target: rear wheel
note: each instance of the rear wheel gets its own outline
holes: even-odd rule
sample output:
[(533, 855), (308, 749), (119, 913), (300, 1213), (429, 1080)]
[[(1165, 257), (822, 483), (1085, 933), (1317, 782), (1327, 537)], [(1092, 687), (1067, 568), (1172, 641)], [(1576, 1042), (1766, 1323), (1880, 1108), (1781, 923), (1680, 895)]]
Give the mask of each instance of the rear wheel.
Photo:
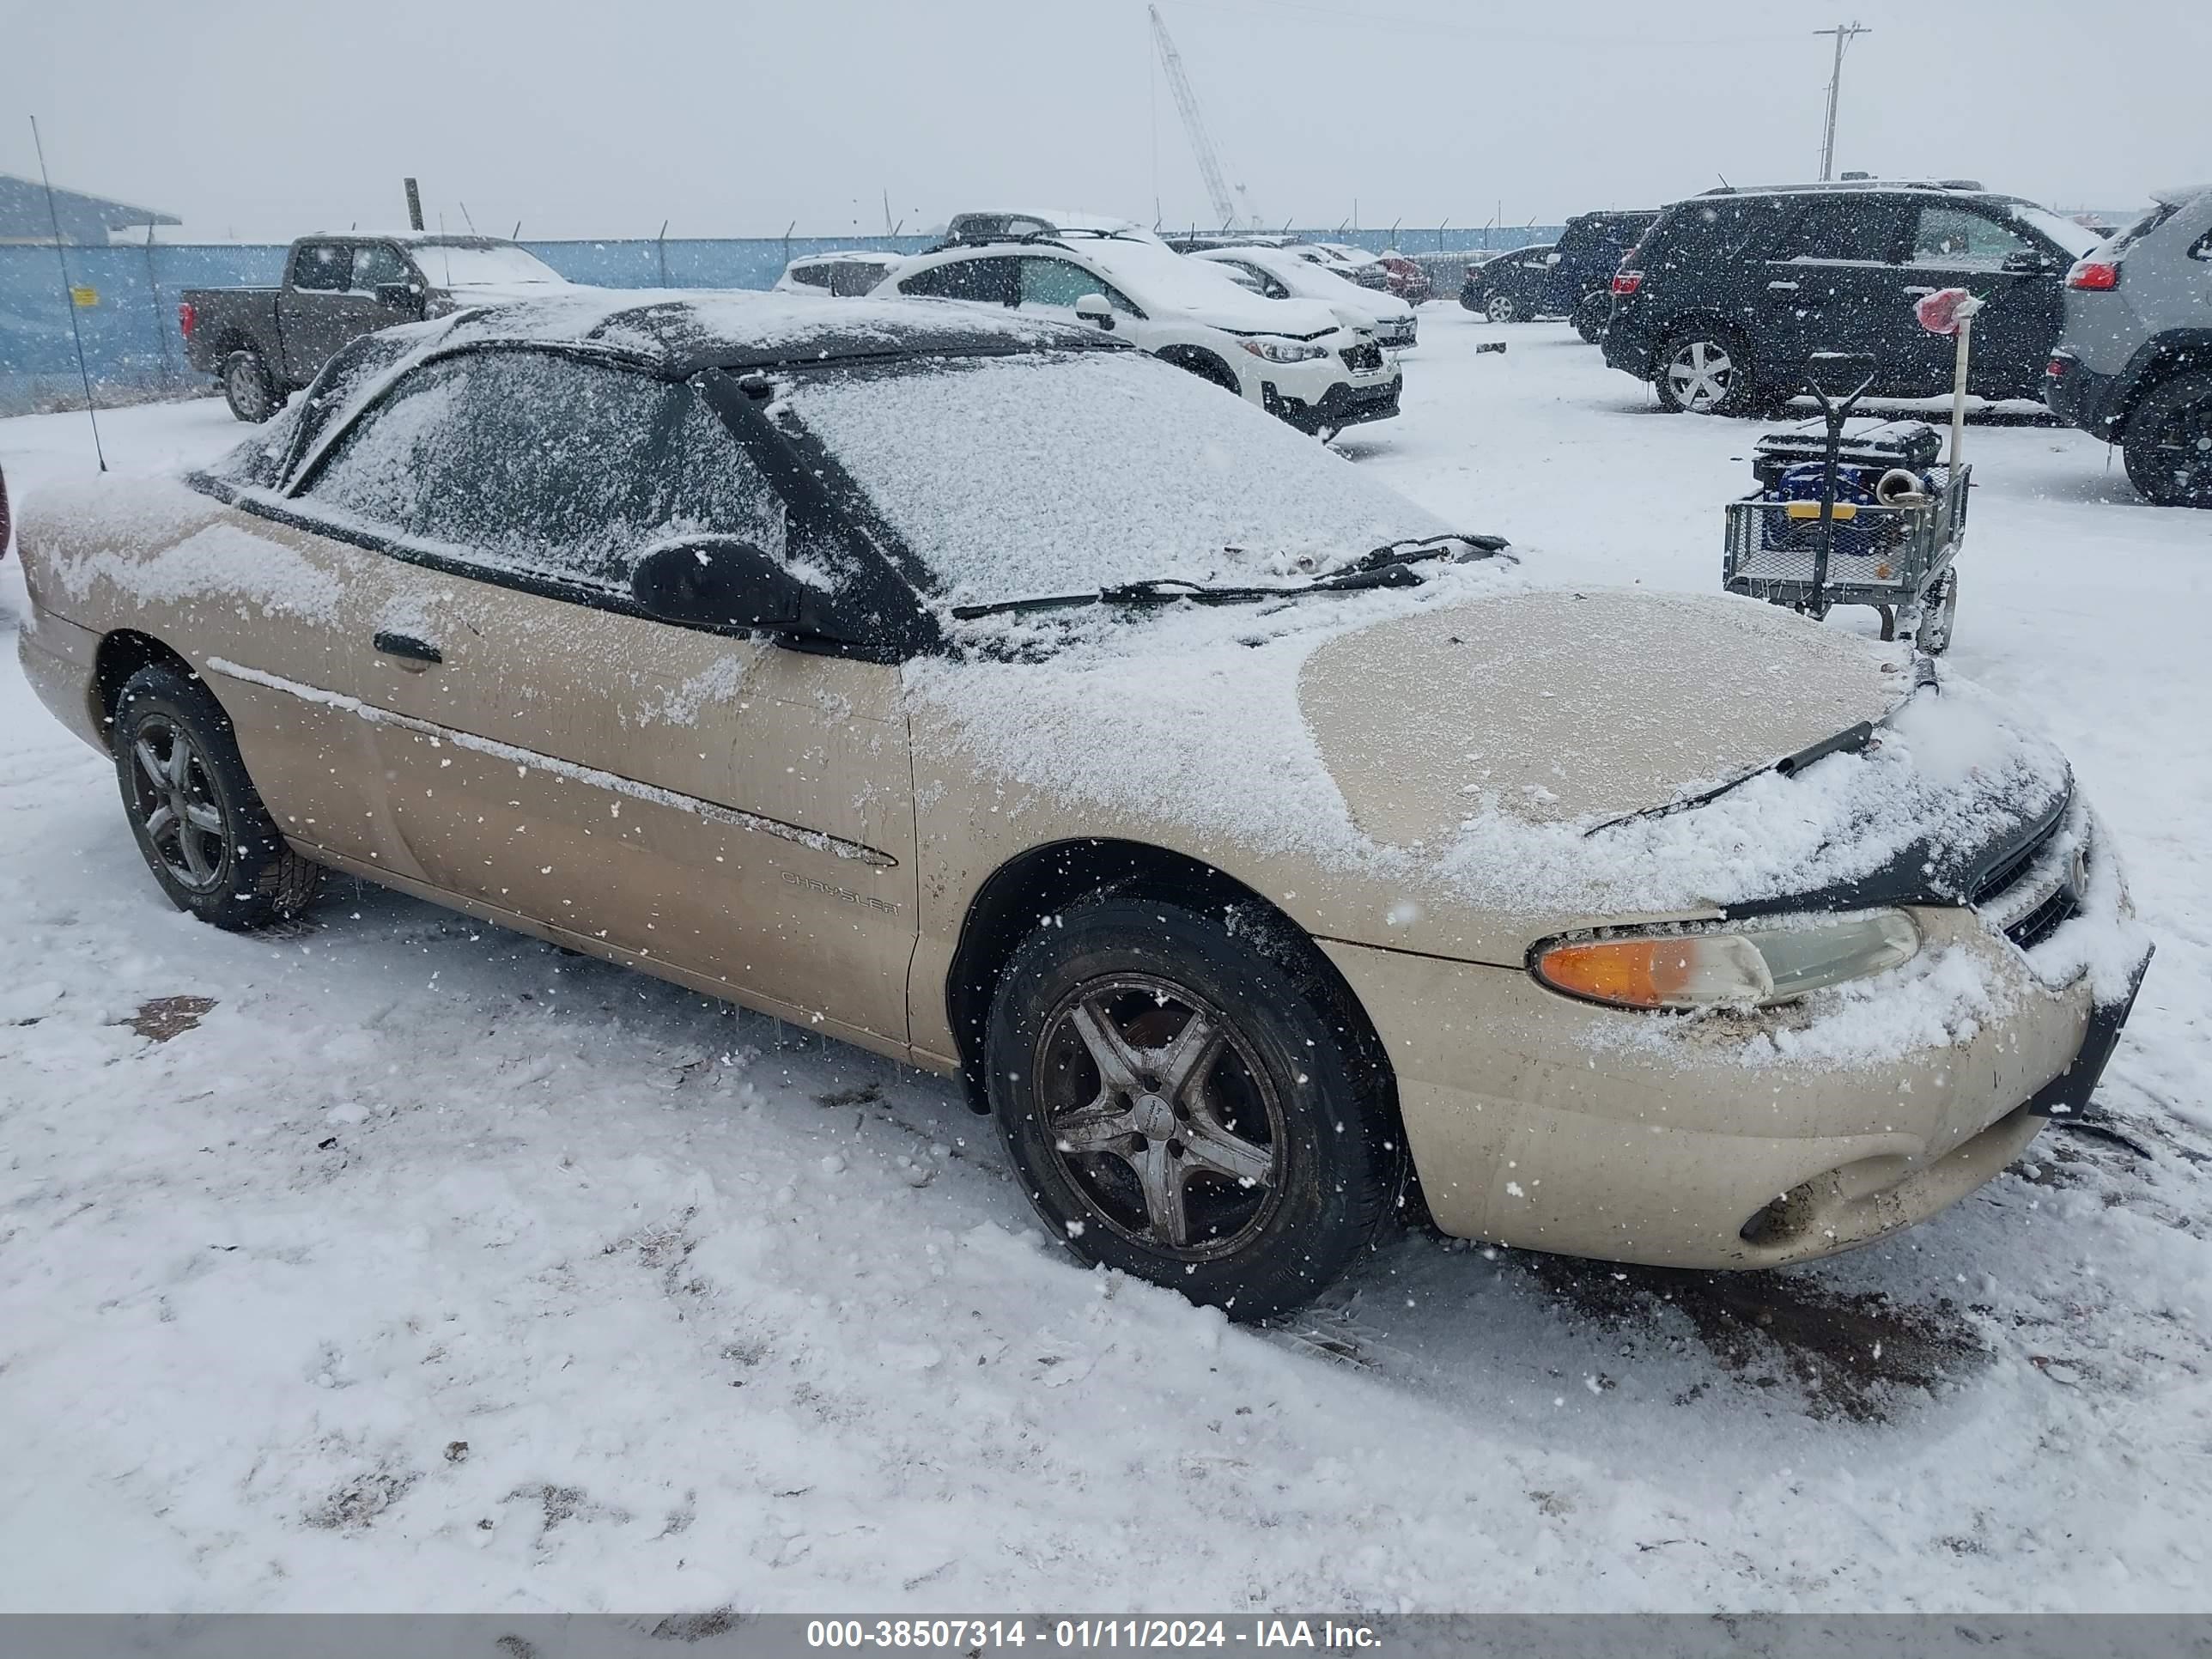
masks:
[(1522, 319), (1523, 313), (1519, 302), (1510, 294), (1494, 293), (1487, 300), (1484, 307), (1485, 315), (1491, 323), (1502, 325), (1516, 323)]
[(216, 927), (241, 930), (297, 914), (311, 902), (319, 884), (320, 869), (289, 849), (246, 774), (228, 714), (204, 684), (167, 664), (154, 664), (136, 672), (122, 689), (111, 730), (120, 791), (134, 836), (155, 878), (173, 904)]
[(231, 352), (223, 362), (222, 383), (226, 402), (237, 419), (250, 423), (261, 423), (270, 420), (281, 406), (282, 398), (261, 356), (249, 349)]
[(1753, 413), (1759, 406), (1759, 395), (1748, 349), (1733, 331), (1712, 327), (1696, 326), (1680, 330), (1669, 336), (1659, 352), (1654, 386), (1662, 407), (1671, 411), (1735, 416)]
[(2212, 507), (2212, 371), (2180, 375), (2155, 389), (2130, 418), (2123, 441), (2124, 465), (2131, 483), (2148, 500), (2160, 505)]
[(1348, 1269), (1370, 1246), (1398, 1188), (1402, 1155), (1389, 1123), (1386, 1081), (1366, 1059), (1325, 984), (1289, 950), (1262, 951), (1209, 918), (1168, 902), (1109, 896), (1064, 913), (1024, 943), (1010, 963), (992, 1008), (986, 1048), (988, 1096), (1009, 1156), (1041, 1217), (1079, 1257), (1148, 1279), (1243, 1320), (1259, 1320), (1302, 1305)]

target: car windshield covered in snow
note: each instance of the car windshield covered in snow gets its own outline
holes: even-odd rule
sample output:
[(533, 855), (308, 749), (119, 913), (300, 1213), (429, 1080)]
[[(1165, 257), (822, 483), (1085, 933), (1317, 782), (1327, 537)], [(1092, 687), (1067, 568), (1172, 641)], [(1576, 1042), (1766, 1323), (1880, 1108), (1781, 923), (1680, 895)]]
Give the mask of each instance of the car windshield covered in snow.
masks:
[(507, 287), (526, 284), (562, 284), (566, 279), (522, 247), (509, 246), (469, 246), (442, 243), (428, 243), (415, 247), (415, 257), (428, 280), (443, 288)]
[(1308, 439), (1192, 375), (1133, 354), (1068, 352), (829, 369), (805, 376), (790, 392), (785, 406), (822, 441), (937, 579), (941, 597), (955, 605), (985, 604), (1162, 578), (1207, 584), (1273, 581), (1327, 570), (1389, 542), (1445, 534), (1443, 523)]

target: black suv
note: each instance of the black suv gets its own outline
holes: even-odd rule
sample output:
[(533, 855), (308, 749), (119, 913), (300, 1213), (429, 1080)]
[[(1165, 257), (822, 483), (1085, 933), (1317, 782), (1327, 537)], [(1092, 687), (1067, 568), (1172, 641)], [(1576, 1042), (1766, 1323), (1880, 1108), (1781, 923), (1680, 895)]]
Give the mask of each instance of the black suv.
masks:
[(1954, 343), (1919, 327), (1913, 302), (1938, 289), (1966, 288), (1986, 301), (1973, 324), (1971, 392), (1992, 398), (2037, 398), (2063, 317), (2061, 280), (2071, 262), (2096, 241), (2094, 234), (2020, 198), (1987, 191), (1971, 181), (1852, 183), (1716, 190), (1669, 206), (1628, 255), (1613, 279), (1604, 361), (1653, 385), (1664, 408), (1721, 414), (1753, 413), (1778, 405), (1802, 386), (1808, 356), (1821, 349), (1872, 354), (1878, 365), (1874, 396), (1922, 398), (1950, 390)]
[(1470, 264), (1460, 296), (1461, 306), (1501, 324), (1530, 320), (1542, 312), (1549, 289), (1556, 249), (1553, 244), (1539, 244), (1508, 250), (1479, 264)]
[(1611, 282), (1623, 258), (1660, 216), (1655, 210), (1589, 212), (1567, 219), (1555, 248), (1558, 258), (1552, 265), (1543, 309), (1569, 317), (1583, 340), (1594, 343), (1601, 340), (1609, 320)]

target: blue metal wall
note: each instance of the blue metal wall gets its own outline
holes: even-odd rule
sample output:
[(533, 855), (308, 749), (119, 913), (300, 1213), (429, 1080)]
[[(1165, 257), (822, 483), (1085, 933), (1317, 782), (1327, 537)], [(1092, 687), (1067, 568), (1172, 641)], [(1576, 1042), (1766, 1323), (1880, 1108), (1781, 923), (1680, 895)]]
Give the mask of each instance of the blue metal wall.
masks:
[[(186, 362), (175, 315), (179, 292), (187, 287), (274, 283), (280, 279), (286, 249), (279, 245), (153, 245), (56, 248), (0, 245), (0, 416), (82, 404), (70, 324), (74, 309), (95, 396), (100, 402), (131, 400), (206, 389)], [(860, 247), (916, 252), (929, 245), (927, 238), (798, 238), (578, 240), (525, 244), (567, 278), (610, 287), (769, 288), (790, 258), (834, 249)], [(1401, 228), (1395, 233), (1309, 231), (1310, 239), (1346, 241), (1376, 251), (1393, 244), (1410, 252), (1518, 246), (1554, 235), (1547, 227), (1490, 232)], [(64, 264), (70, 286), (92, 289), (93, 304), (72, 307), (64, 296)]]

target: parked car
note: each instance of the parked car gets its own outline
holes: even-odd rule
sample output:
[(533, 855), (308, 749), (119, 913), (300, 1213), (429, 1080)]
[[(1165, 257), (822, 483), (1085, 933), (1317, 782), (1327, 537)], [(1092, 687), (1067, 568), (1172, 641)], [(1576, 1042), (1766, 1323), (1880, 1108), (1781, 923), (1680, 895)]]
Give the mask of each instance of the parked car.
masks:
[(1338, 243), (1296, 241), (1289, 245), (1298, 256), (1336, 270), (1338, 273), (1359, 286), (1379, 290), (1389, 289), (1391, 284), (1389, 270), (1377, 257), (1353, 246)]
[(1604, 343), (1605, 362), (1653, 385), (1663, 409), (1733, 415), (1765, 410), (1801, 390), (1809, 356), (1822, 349), (1872, 355), (1879, 366), (1871, 396), (1917, 398), (1948, 392), (1953, 379), (1954, 343), (1920, 327), (1914, 302), (1943, 288), (1967, 287), (1985, 301), (1972, 325), (1972, 393), (1996, 399), (2040, 397), (2043, 373), (2060, 330), (2063, 273), (2097, 240), (2081, 227), (2019, 198), (1988, 191), (1972, 181), (1910, 182), (1869, 180), (1808, 185), (1717, 189), (1668, 207), (1613, 279), (1613, 302)]
[(1006, 307), (1043, 320), (1089, 323), (1256, 404), (1305, 432), (1329, 435), (1350, 424), (1392, 417), (1398, 413), (1401, 379), (1398, 367), (1363, 325), (1347, 324), (1327, 306), (1304, 300), (1270, 300), (1239, 287), (1221, 270), (1175, 253), (1162, 244), (1118, 234), (1068, 235), (952, 247), (916, 258), (877, 290), (878, 295), (957, 301)]
[(564, 285), (563, 278), (519, 245), (489, 237), (359, 234), (302, 236), (289, 250), (282, 283), (275, 287), (186, 288), (177, 313), (191, 367), (217, 377), (234, 416), (253, 424), (270, 419), (292, 392), (307, 385), (337, 349), (363, 334), (502, 297), (513, 298)]
[(1386, 249), (1376, 257), (1386, 273), (1389, 292), (1409, 305), (1419, 306), (1434, 297), (1434, 287), (1427, 270), (1421, 263), (1393, 249)]
[(1469, 264), (1460, 296), (1460, 305), (1499, 324), (1532, 320), (1544, 310), (1551, 290), (1551, 273), (1557, 257), (1556, 245), (1546, 243), (1504, 251), (1479, 264)]
[(2045, 400), (2062, 418), (2122, 447), (2129, 478), (2143, 496), (2160, 504), (2212, 507), (2212, 185), (2158, 191), (2154, 207), (2118, 235), (2080, 259), (2066, 276), (2064, 329), (2045, 370)]
[(1569, 318), (1583, 340), (1595, 344), (1601, 339), (1610, 315), (1612, 280), (1626, 254), (1659, 216), (1656, 210), (1589, 212), (1569, 219), (1562, 229), (1540, 309)]
[(939, 247), (1039, 237), (1049, 239), (1064, 235), (1109, 236), (1165, 245), (1155, 233), (1133, 221), (1090, 210), (1066, 209), (965, 212), (952, 216)]
[(1965, 683), (1920, 688), (1895, 649), (1739, 599), (1539, 586), (1486, 536), (1455, 532), (1358, 468), (1099, 333), (976, 308), (858, 301), (807, 314), (759, 295), (604, 305), (530, 303), (394, 330), (348, 347), (270, 434), (191, 478), (110, 479), (40, 491), (21, 530), (33, 614), (18, 646), (28, 683), (64, 726), (112, 757), (128, 823), (161, 893), (203, 921), (239, 928), (301, 911), (330, 867), (963, 1079), (1057, 1243), (1249, 1319), (1297, 1307), (1356, 1262), (1400, 1201), (1408, 1150), (1428, 1209), (1446, 1232), (1538, 1249), (1704, 1267), (1764, 1267), (1832, 1254), (1932, 1215), (2013, 1164), (2051, 1112), (2081, 1109), (2117, 1038), (2145, 955), (2113, 853), (2055, 750)]
[(1337, 315), (1371, 330), (1377, 343), (1389, 349), (1413, 348), (1417, 339), (1417, 324), (1413, 304), (1388, 293), (1360, 288), (1324, 266), (1301, 258), (1289, 249), (1263, 246), (1231, 246), (1204, 249), (1188, 256), (1249, 276), (1255, 290), (1273, 300), (1303, 299), (1330, 305)]
[(906, 261), (905, 254), (875, 251), (834, 251), (792, 259), (774, 285), (775, 292), (826, 294), (842, 297), (855, 297), (867, 294)]

